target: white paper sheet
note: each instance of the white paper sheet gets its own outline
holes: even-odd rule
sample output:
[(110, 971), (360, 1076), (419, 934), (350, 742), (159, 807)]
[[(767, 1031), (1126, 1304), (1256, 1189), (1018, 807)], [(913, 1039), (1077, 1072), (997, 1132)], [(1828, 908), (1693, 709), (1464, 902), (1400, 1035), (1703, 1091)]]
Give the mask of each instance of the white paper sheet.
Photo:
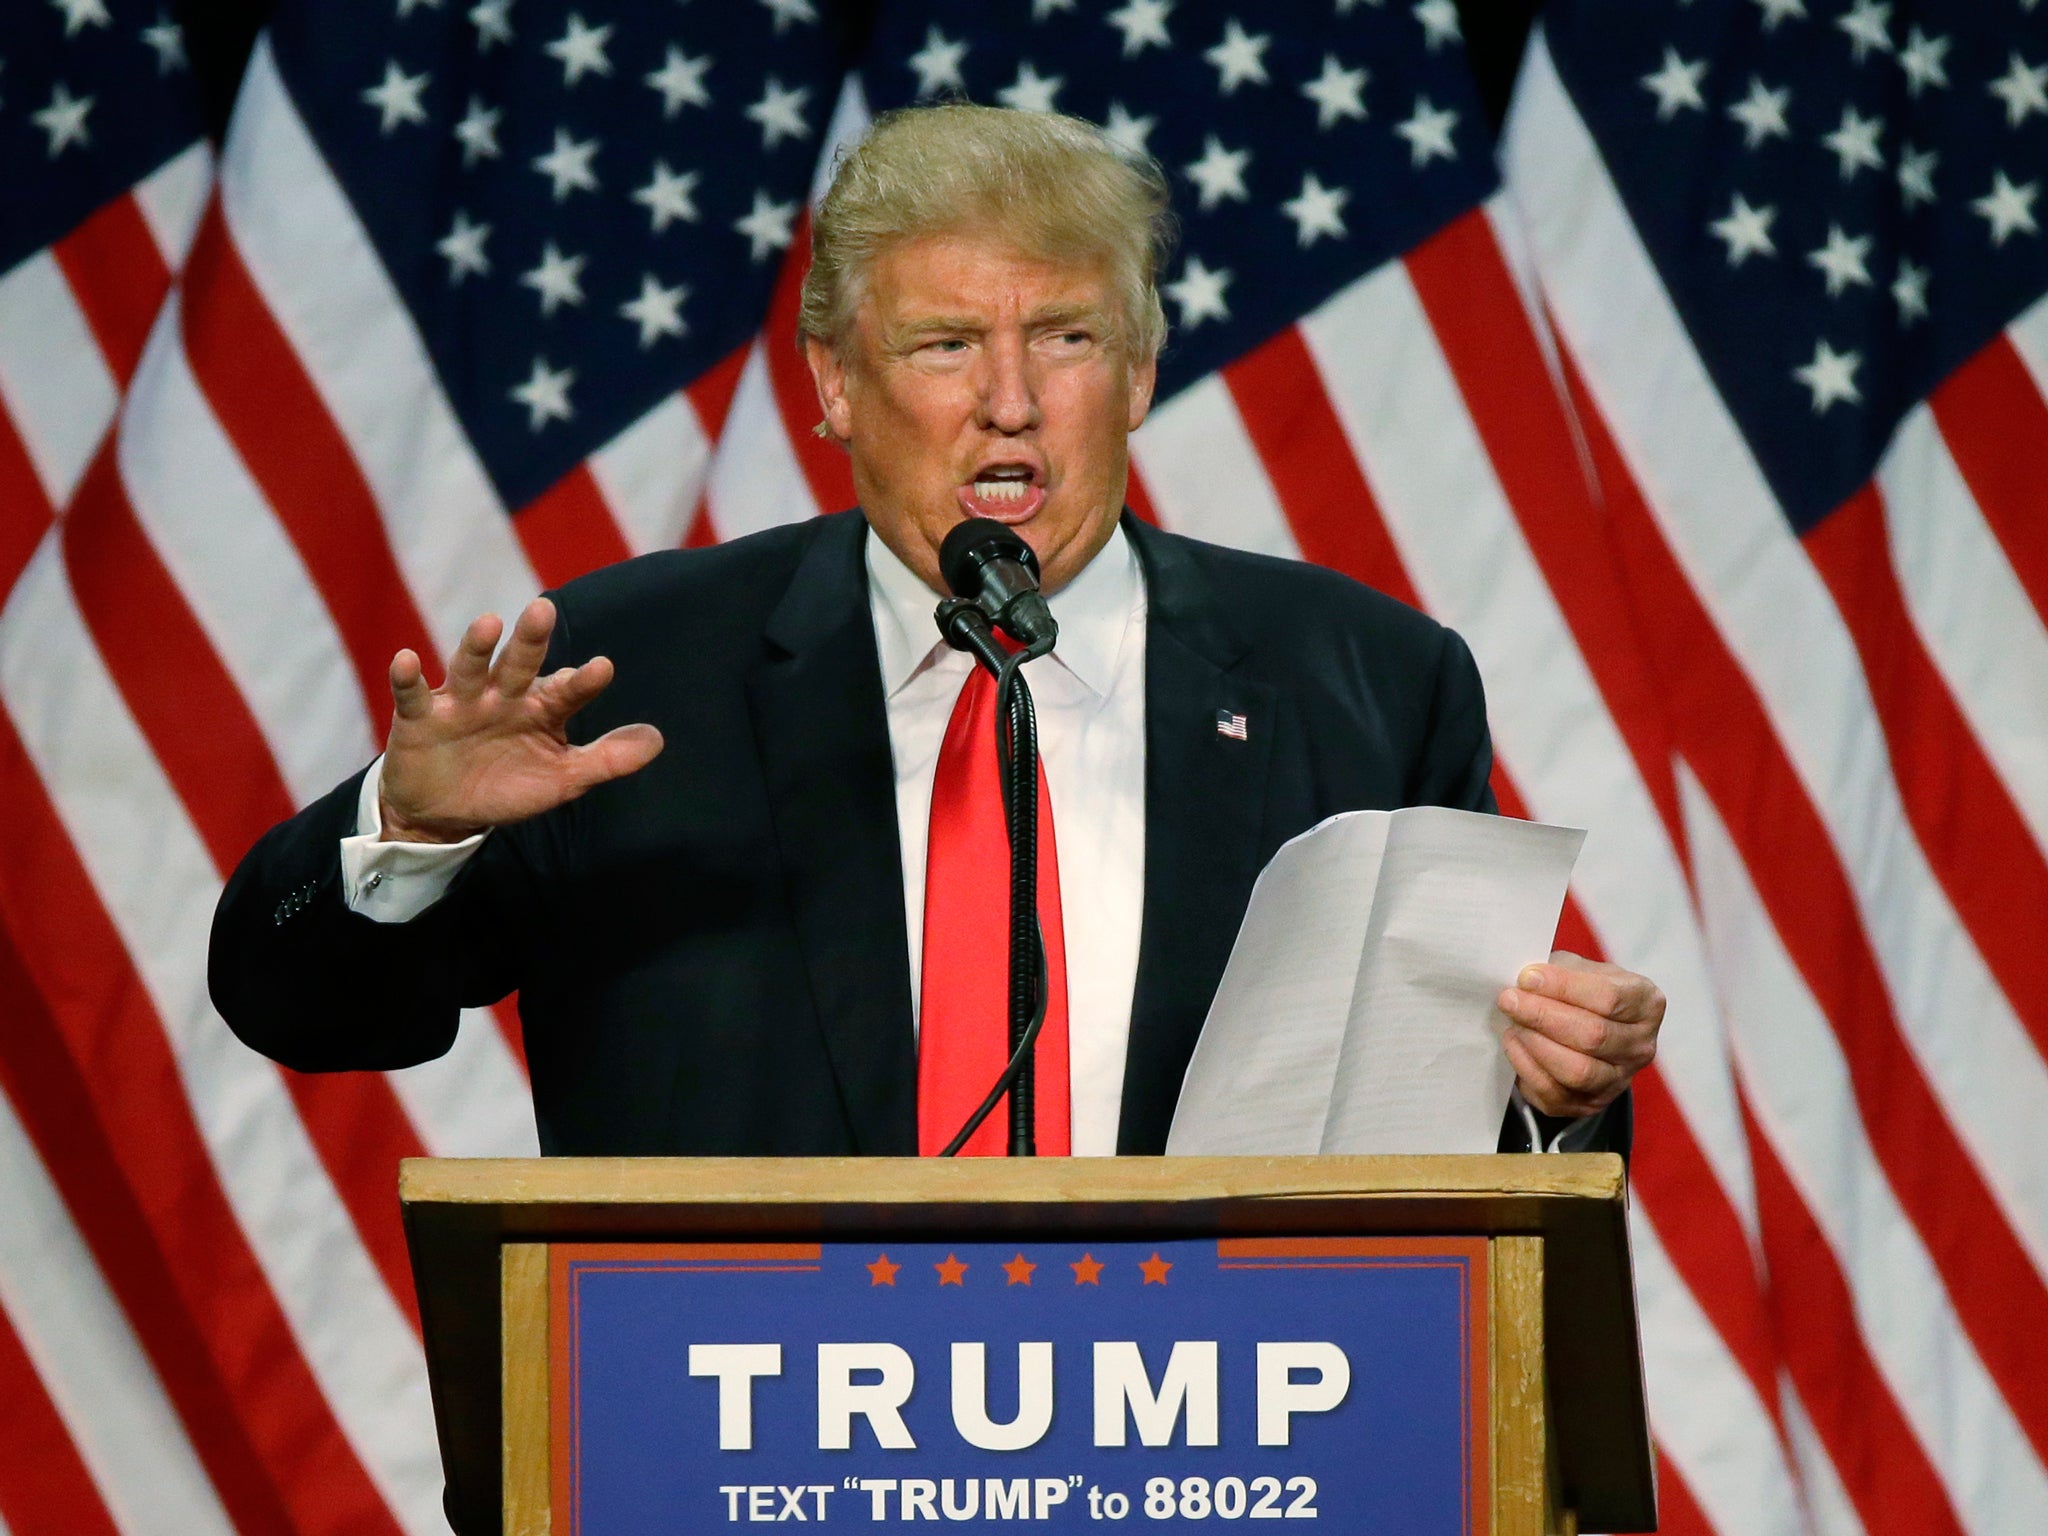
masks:
[(1528, 962), (1546, 960), (1583, 831), (1436, 807), (1340, 814), (1285, 844), (1262, 873), (1186, 1075), (1167, 1147), (1168, 1154), (1266, 1155), (1304, 1153), (1487, 1152), (1495, 1145), (1514, 1075), (1498, 1042), (1505, 1023), (1493, 1000)]

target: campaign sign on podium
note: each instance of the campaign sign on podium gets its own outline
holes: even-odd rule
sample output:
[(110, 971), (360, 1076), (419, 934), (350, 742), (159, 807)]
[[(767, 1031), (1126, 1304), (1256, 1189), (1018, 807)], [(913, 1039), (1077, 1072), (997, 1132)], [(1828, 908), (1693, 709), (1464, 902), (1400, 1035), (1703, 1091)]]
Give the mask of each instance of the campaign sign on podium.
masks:
[(555, 1532), (639, 1536), (784, 1521), (864, 1527), (930, 1520), (971, 1529), (1292, 1519), (1333, 1531), (1468, 1536), (1489, 1527), (1487, 1243), (1478, 1237), (960, 1243), (555, 1244), (550, 1251)]

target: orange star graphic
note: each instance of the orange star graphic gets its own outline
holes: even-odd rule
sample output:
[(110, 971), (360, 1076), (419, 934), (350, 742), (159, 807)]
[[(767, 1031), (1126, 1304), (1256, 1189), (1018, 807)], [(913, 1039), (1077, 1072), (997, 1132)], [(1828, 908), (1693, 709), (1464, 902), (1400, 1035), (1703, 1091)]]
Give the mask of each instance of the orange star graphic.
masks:
[(1104, 1267), (1102, 1263), (1093, 1259), (1091, 1254), (1084, 1254), (1083, 1258), (1070, 1264), (1075, 1273), (1075, 1284), (1099, 1285), (1099, 1277)]
[(1038, 1266), (1028, 1260), (1019, 1252), (1013, 1260), (1001, 1266), (1008, 1278), (1006, 1284), (1030, 1286), (1032, 1274)]
[(964, 1275), (970, 1266), (958, 1260), (954, 1254), (949, 1253), (948, 1259), (933, 1266), (939, 1274), (939, 1284), (943, 1286), (947, 1285), (964, 1286)]
[(865, 1266), (871, 1275), (871, 1286), (895, 1286), (895, 1276), (902, 1266), (889, 1260), (885, 1252), (879, 1255), (876, 1261)]
[(1149, 1260), (1141, 1262), (1140, 1267), (1144, 1274), (1143, 1284), (1166, 1284), (1168, 1273), (1173, 1266), (1172, 1262), (1163, 1260), (1156, 1251)]

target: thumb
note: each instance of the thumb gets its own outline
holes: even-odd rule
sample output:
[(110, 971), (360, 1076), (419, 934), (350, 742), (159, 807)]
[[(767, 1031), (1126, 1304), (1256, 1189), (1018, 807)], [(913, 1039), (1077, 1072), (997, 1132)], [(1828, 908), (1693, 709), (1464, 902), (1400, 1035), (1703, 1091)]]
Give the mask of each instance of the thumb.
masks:
[(664, 740), (658, 729), (649, 724), (628, 724), (614, 729), (576, 750), (573, 759), (580, 791), (632, 774), (647, 766), (664, 748)]

